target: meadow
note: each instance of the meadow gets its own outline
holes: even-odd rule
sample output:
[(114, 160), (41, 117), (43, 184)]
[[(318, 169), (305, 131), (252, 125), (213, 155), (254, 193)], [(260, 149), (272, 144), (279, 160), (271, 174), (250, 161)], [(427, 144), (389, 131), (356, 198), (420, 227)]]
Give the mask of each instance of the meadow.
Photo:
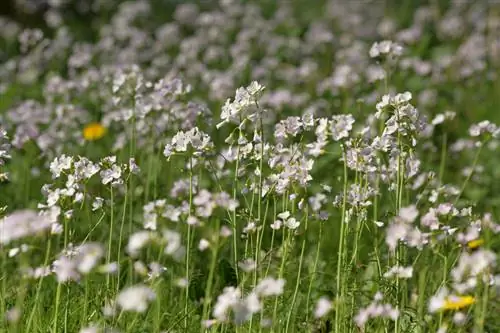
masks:
[(0, 16), (0, 332), (55, 333), (291, 332), (500, 333), (500, 273), (496, 263), (500, 245), (500, 154), (500, 5), (495, 1), (398, 1), (298, 0), (294, 1), (54, 0), (47, 1), (15, 0), (18, 16)]

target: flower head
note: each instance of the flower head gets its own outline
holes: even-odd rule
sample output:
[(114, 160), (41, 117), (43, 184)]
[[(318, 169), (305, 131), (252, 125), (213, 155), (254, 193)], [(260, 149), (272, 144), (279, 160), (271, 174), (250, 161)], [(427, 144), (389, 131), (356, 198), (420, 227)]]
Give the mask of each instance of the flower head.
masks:
[(484, 244), (484, 240), (482, 239), (474, 239), (476, 240), (472, 240), (467, 243), (467, 247), (472, 250), (476, 249), (483, 245)]
[(472, 296), (450, 296), (446, 298), (442, 307), (442, 310), (457, 310), (462, 309), (471, 305), (475, 303), (475, 298)]
[(93, 141), (101, 139), (105, 134), (106, 133), (106, 129), (101, 123), (95, 122), (93, 122), (86, 125), (83, 130), (83, 136), (85, 140), (89, 141)]

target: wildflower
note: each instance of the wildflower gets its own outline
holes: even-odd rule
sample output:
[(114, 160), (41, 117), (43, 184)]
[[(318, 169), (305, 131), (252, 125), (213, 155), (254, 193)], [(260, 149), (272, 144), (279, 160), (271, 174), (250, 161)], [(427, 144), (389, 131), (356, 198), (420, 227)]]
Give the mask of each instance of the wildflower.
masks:
[(233, 102), (229, 99), (227, 99), (225, 104), (222, 108), (221, 114), (220, 116), (222, 121), (216, 127), (219, 128), (225, 124), (230, 122), (239, 123), (241, 119), (248, 119), (255, 120), (257, 114), (248, 111), (254, 111), (253, 108), (262, 94), (264, 87), (255, 81), (254, 81), (246, 88), (241, 87), (236, 90), (235, 98)]
[(129, 237), (129, 239), (127, 247), (127, 252), (132, 256), (136, 256), (138, 255), (140, 250), (148, 243), (152, 240), (153, 236), (152, 232), (146, 231), (140, 231), (133, 234)]
[(496, 137), (500, 136), (500, 128), (498, 127), (494, 124), (489, 121), (485, 120), (480, 122), (476, 124), (471, 125), (469, 129), (469, 135), (473, 137), (477, 137), (484, 134), (484, 135), (488, 134), (494, 137)]
[(282, 221), (278, 219), (274, 221), (270, 226), (273, 230), (279, 230), (281, 228), (282, 222)]
[(2, 220), (0, 220), (0, 244), (8, 244), (13, 241), (29, 236), (35, 235), (47, 230), (50, 229), (53, 222), (49, 215), (41, 215), (37, 212), (33, 210), (19, 210), (7, 216)]
[(2, 128), (0, 126), (0, 166), (4, 164), (4, 160), (10, 158), (9, 152), (10, 148), (10, 144), (9, 144), (7, 135), (6, 131)]
[(355, 317), (354, 320), (358, 327), (363, 328), (368, 320), (372, 318), (378, 318), (376, 317), (386, 318), (390, 319), (394, 321), (398, 318), (400, 313), (398, 309), (393, 307), (391, 304), (382, 304), (381, 302), (383, 297), (381, 293), (377, 293), (374, 297), (374, 300), (366, 308), (362, 308)]
[(250, 272), (256, 269), (256, 263), (253, 259), (249, 258), (238, 263), (238, 267), (244, 271), (245, 272)]
[(90, 327), (83, 328), (78, 332), (81, 333), (100, 333), (101, 331), (100, 329), (94, 326), (90, 326)]
[(277, 296), (283, 294), (284, 287), (285, 283), (285, 279), (276, 279), (269, 277), (259, 281), (259, 282), (255, 288), (255, 290), (259, 295), (266, 296)]
[(170, 230), (164, 230), (163, 233), (163, 239), (165, 240), (167, 244), (164, 250), (165, 253), (169, 255), (173, 255), (178, 254), (179, 250), (182, 250), (181, 239), (181, 235), (177, 232)]
[(116, 156), (109, 156), (102, 159), (101, 163), (101, 168), (100, 175), (102, 179), (102, 184), (105, 185), (111, 183), (111, 185), (117, 185), (123, 183), (122, 174), (122, 167), (116, 163)]
[(453, 317), (453, 322), (458, 325), (463, 325), (465, 322), (467, 318), (465, 314), (462, 312), (456, 312)]
[(349, 115), (337, 115), (333, 116), (330, 122), (330, 132), (334, 141), (338, 141), (343, 138), (349, 138), (349, 133), (352, 129), (352, 127), (355, 121), (353, 115), (347, 114)]
[(298, 228), (300, 225), (300, 221), (299, 221), (293, 217), (291, 217), (284, 221), (284, 225), (290, 229), (290, 230), (294, 230)]
[(92, 205), (92, 211), (95, 211), (101, 209), (103, 205), (104, 201), (104, 199), (100, 197), (96, 197), (93, 202)]
[(449, 294), (447, 288), (442, 288), (433, 296), (432, 296), (429, 302), (429, 312), (433, 313), (435, 312), (449, 310), (459, 310), (467, 307), (475, 303), (475, 298), (469, 295), (465, 295), (461, 296)]
[(51, 162), (49, 167), (52, 174), (53, 179), (59, 178), (61, 173), (62, 172), (70, 169), (73, 163), (73, 159), (71, 156), (67, 156), (63, 154), (59, 157), (53, 158), (55, 159)]
[(419, 213), (414, 204), (409, 206), (401, 208), (399, 212), (399, 218), (408, 223), (413, 223), (417, 217)]
[(147, 311), (148, 303), (156, 298), (155, 292), (150, 288), (144, 285), (140, 284), (125, 289), (121, 291), (116, 300), (117, 304), (120, 306), (123, 311), (143, 312)]
[(483, 245), (484, 244), (484, 240), (482, 239), (474, 239), (476, 240), (472, 240), (467, 243), (467, 247), (472, 250), (476, 249)]
[(213, 315), (217, 320), (222, 321), (227, 320), (227, 313), (229, 309), (230, 309), (238, 303), (241, 297), (241, 292), (239, 288), (233, 287), (225, 287), (222, 294), (218, 296), (217, 301), (213, 309)]
[(53, 270), (57, 277), (58, 282), (65, 282), (71, 280), (76, 281), (80, 280), (81, 274), (88, 274), (97, 264), (104, 254), (104, 250), (101, 244), (97, 243), (86, 243), (74, 249), (71, 247), (60, 255), (58, 259), (53, 262)]
[(93, 141), (101, 139), (106, 133), (106, 129), (101, 123), (97, 122), (93, 122), (86, 125), (83, 130), (83, 136), (85, 140), (89, 141)]
[(443, 305), (443, 310), (458, 310), (469, 306), (475, 303), (475, 298), (472, 296), (449, 296), (445, 301)]
[[(475, 282), (478, 277), (492, 269), (496, 264), (496, 254), (491, 251), (482, 249), (478, 249), (471, 253), (464, 251), (459, 257), (457, 265), (451, 270), (451, 276), (456, 285), (455, 288), (458, 291), (463, 292), (474, 287)], [(466, 285), (462, 285), (461, 282), (470, 280), (470, 283), (466, 283)]]
[(317, 301), (314, 313), (315, 318), (320, 318), (326, 315), (332, 308), (332, 302), (325, 297), (322, 297)]
[(209, 241), (205, 239), (202, 239), (199, 241), (198, 248), (201, 252), (202, 251), (206, 250), (210, 245)]
[(369, 52), (370, 57), (374, 58), (385, 55), (390, 55), (396, 57), (401, 55), (403, 51), (403, 47), (400, 45), (394, 42), (387, 40), (386, 40), (379, 42), (375, 42), (372, 46)]
[(17, 323), (21, 317), (21, 312), (19, 308), (15, 307), (14, 307), (10, 309), (5, 313), (5, 319), (10, 323)]
[(384, 274), (385, 279), (386, 278), (390, 278), (395, 276), (401, 278), (411, 278), (413, 275), (413, 268), (411, 267), (393, 266), (389, 271)]
[(169, 158), (175, 153), (180, 153), (188, 151), (189, 146), (191, 146), (193, 151), (194, 155), (200, 155), (204, 152), (210, 150), (213, 146), (212, 142), (209, 135), (198, 129), (198, 127), (195, 127), (190, 130), (185, 132), (184, 131), (180, 131), (176, 133), (169, 143), (165, 145), (163, 153), (165, 157)]

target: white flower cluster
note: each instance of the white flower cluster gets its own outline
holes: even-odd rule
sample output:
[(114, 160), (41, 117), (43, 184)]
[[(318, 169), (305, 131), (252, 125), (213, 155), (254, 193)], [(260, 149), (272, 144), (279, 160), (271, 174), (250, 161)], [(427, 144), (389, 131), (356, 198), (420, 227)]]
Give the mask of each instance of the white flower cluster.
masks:
[(179, 131), (171, 140), (165, 147), (163, 152), (164, 156), (168, 158), (176, 153), (188, 152), (189, 146), (192, 148), (192, 152), (194, 156), (198, 156), (211, 149), (213, 145), (209, 135), (198, 129), (198, 127), (194, 127), (188, 131)]
[(451, 275), (453, 283), (453, 289), (457, 291), (460, 295), (475, 289), (479, 281), (477, 280), (482, 278), (484, 283), (489, 283), (490, 275), (495, 267), (497, 258), (495, 253), (489, 250), (484, 249), (480, 249), (472, 253), (462, 252), (455, 267), (451, 271)]
[(250, 319), (252, 315), (262, 310), (262, 298), (273, 296), (278, 296), (282, 294), (285, 282), (283, 279), (265, 278), (259, 282), (251, 292), (245, 297), (243, 297), (241, 290), (235, 287), (226, 287), (221, 295), (218, 296), (217, 301), (213, 309), (213, 317), (219, 321), (224, 322), (229, 320), (228, 315), (231, 309), (234, 316), (232, 319), (234, 323), (239, 325)]
[(216, 125), (218, 129), (224, 125), (224, 124), (232, 122), (232, 123), (241, 124), (244, 120), (248, 119), (253, 122), (258, 118), (258, 110), (257, 103), (262, 94), (264, 87), (254, 80), (247, 88), (241, 87), (236, 90), (234, 101), (227, 99), (222, 109), (220, 117), (223, 121)]
[(391, 267), (389, 271), (385, 272), (383, 276), (386, 278), (390, 278), (394, 277), (408, 279), (412, 277), (413, 275), (413, 267), (409, 266), (410, 267), (405, 267), (397, 265), (392, 267)]
[(275, 230), (277, 230), (281, 229), (282, 225), (286, 226), (288, 229), (293, 230), (297, 229), (300, 225), (300, 220), (299, 222), (296, 218), (292, 217), (289, 211), (285, 211), (285, 212), (280, 213), (277, 215), (277, 219), (271, 224), (271, 228)]
[(349, 133), (352, 129), (352, 125), (354, 124), (355, 120), (351, 113), (346, 115), (337, 115), (333, 116), (330, 122), (330, 133), (334, 141), (338, 141), (345, 138), (349, 138)]
[(56, 275), (58, 282), (64, 282), (72, 280), (77, 282), (81, 277), (81, 275), (90, 273), (104, 255), (104, 250), (102, 245), (98, 243), (87, 243), (76, 247), (76, 248), (61, 254), (53, 264), (53, 271)]
[(180, 259), (184, 255), (185, 249), (182, 245), (181, 240), (181, 235), (175, 231), (167, 229), (163, 229), (161, 235), (153, 231), (143, 230), (133, 233), (129, 238), (126, 250), (129, 255), (133, 257), (137, 257), (143, 248), (150, 243), (162, 244), (165, 245), (164, 253), (171, 256), (175, 259)]
[(149, 287), (145, 285), (139, 284), (126, 288), (120, 292), (116, 299), (116, 304), (124, 311), (129, 311), (141, 313), (146, 311), (150, 302), (154, 301), (156, 298), (156, 293)]
[(411, 206), (401, 208), (399, 214), (388, 227), (386, 231), (386, 237), (385, 241), (391, 251), (395, 251), (397, 246), (400, 241), (404, 241), (406, 246), (419, 248), (428, 242), (429, 235), (420, 231), (418, 227), (412, 225), (418, 216), (418, 212), (415, 206), (411, 205)]
[(27, 237), (39, 234), (51, 229), (52, 225), (57, 222), (48, 214), (43, 214), (33, 210), (19, 210), (8, 215), (0, 220), (0, 244), (6, 245), (14, 241)]
[(374, 299), (371, 304), (364, 308), (360, 309), (354, 319), (355, 322), (358, 327), (363, 328), (369, 319), (376, 318), (386, 318), (394, 321), (399, 317), (400, 313), (398, 309), (393, 307), (391, 304), (385, 304), (381, 303), (383, 297), (380, 292), (375, 295)]
[(473, 137), (477, 137), (485, 135), (490, 135), (495, 138), (499, 138), (500, 136), (500, 127), (499, 127), (493, 123), (487, 120), (486, 120), (477, 124), (473, 124), (469, 129), (469, 135)]
[(369, 51), (369, 53), (370, 57), (374, 58), (382, 56), (387, 56), (398, 57), (402, 55), (403, 51), (403, 47), (395, 42), (393, 42), (389, 40), (383, 40), (385, 41), (376, 42), (372, 45)]

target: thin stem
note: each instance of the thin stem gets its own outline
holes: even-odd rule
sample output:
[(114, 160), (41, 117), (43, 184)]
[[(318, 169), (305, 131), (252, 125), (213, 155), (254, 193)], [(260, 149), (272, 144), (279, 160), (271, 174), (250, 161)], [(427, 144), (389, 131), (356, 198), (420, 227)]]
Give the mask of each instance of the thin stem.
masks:
[[(233, 241), (233, 264), (236, 276), (236, 280), (239, 281), (238, 258), (238, 251), (237, 247), (238, 241), (237, 227), (236, 218), (236, 210), (233, 210), (232, 217), (233, 231), (232, 235)], [(237, 150), (237, 154), (235, 167), (233, 185), (232, 183), (233, 189), (233, 201), (236, 201), (237, 193), (238, 175), (240, 156), (240, 147), (238, 144)]]
[(341, 225), (339, 239), (339, 247), (337, 261), (336, 288), (336, 300), (335, 323), (335, 332), (340, 332), (341, 316), (342, 309), (341, 302), (343, 301), (342, 268), (343, 270), (344, 253), (346, 226), (346, 209), (347, 185), (347, 166), (346, 155), (344, 147), (342, 145), (343, 161), (344, 166), (343, 187), (342, 209), (341, 216)]
[(300, 278), (302, 272), (302, 268), (305, 250), (307, 238), (308, 218), (308, 209), (306, 206), (305, 215), (306, 213), (305, 220), (305, 226), (303, 239), (301, 253), (299, 261), (299, 265), (297, 273), (296, 283), (294, 292), (291, 305), (289, 311), (288, 309), (288, 314), (285, 332), (289, 332), (289, 326), (296, 301), (299, 289), (301, 279)]
[[(212, 255), (209, 273), (203, 303), (202, 319), (207, 321), (208, 317), (208, 311), (209, 305), (211, 301), (212, 287), (213, 286), (214, 274), (217, 262), (218, 252), (219, 246), (220, 230), (219, 232), (220, 221), (218, 218), (216, 224), (215, 243), (212, 247)], [(203, 327), (202, 330), (203, 332)]]
[(475, 155), (471, 169), (471, 170), (463, 183), (459, 193), (456, 198), (454, 202), (454, 205), (456, 205), (458, 201), (461, 197), (473, 174), (479, 160), (479, 157), (483, 147), (483, 144), (481, 144)]
[(318, 238), (317, 246), (314, 263), (313, 266), (313, 270), (309, 284), (306, 303), (306, 309), (307, 313), (306, 318), (306, 322), (308, 322), (309, 318), (309, 311), (310, 297), (314, 280), (316, 276), (320, 253), (321, 246), (322, 234), (323, 223), (320, 220), (320, 226)]
[[(190, 266), (190, 257), (192, 230), (191, 226), (188, 222), (187, 227), (187, 246), (186, 250), (185, 273), (185, 277), (189, 282)], [(193, 197), (193, 167), (192, 156), (190, 156), (189, 165), (189, 206), (188, 219), (190, 218), (192, 213)], [(186, 330), (188, 326), (188, 313), (189, 291), (189, 285), (185, 289), (185, 298), (184, 317), (185, 315), (184, 326)]]
[[(108, 242), (108, 250), (106, 260), (107, 264), (111, 262), (112, 242), (113, 231), (114, 223), (114, 196), (113, 187), (114, 186), (110, 185), (110, 224)], [(109, 291), (110, 279), (110, 275), (109, 273), (106, 277), (106, 290)]]
[[(39, 279), (36, 292), (34, 301), (35, 305), (32, 309), (30, 313), (26, 328), (26, 332), (30, 332), (31, 326), (35, 312), (38, 307), (40, 303), (38, 299), (40, 294), (41, 289), (43, 280), (44, 280), (44, 276), (42, 275)], [(47, 244), (44, 261), (44, 266), (45, 268), (48, 264), (50, 254), (51, 246), (51, 238), (49, 237)]]

